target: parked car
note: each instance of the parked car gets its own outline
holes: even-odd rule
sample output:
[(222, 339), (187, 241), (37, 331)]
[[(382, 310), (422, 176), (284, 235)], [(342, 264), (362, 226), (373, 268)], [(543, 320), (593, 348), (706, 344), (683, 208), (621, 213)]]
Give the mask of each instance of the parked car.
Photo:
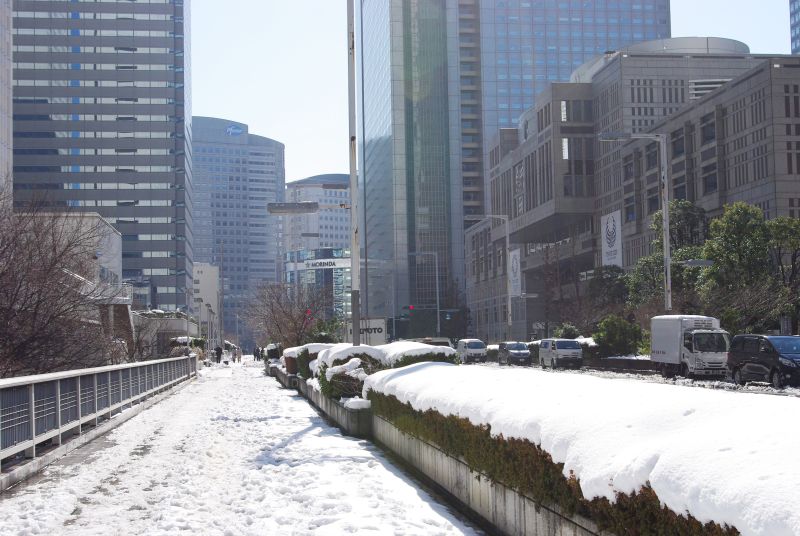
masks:
[(479, 362), (485, 363), (487, 359), (487, 348), (483, 341), (476, 339), (462, 339), (457, 342), (456, 349), (462, 363)]
[(741, 385), (748, 381), (768, 381), (776, 388), (782, 388), (787, 385), (800, 385), (800, 336), (779, 336), (748, 334), (737, 335), (733, 338), (727, 360), (728, 371), (734, 382)]
[(505, 342), (501, 342), (498, 346), (498, 362), (500, 365), (505, 364), (510, 364), (531, 365), (531, 357), (530, 352), (527, 346), (524, 342), (512, 341), (507, 341)]
[(555, 369), (560, 367), (571, 368), (580, 368), (582, 365), (582, 349), (579, 342), (573, 339), (543, 339), (539, 345), (539, 364), (543, 368), (548, 366)]

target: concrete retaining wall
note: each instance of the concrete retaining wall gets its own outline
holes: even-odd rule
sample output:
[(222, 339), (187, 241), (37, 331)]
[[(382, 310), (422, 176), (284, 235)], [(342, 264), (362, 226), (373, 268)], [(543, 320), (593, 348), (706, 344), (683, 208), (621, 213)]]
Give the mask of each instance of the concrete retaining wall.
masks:
[(294, 375), (287, 375), (284, 369), (277, 367), (269, 369), (284, 387), (294, 388), (334, 422), (348, 435), (372, 440), (403, 460), (443, 493), (449, 496), (474, 515), (480, 517), (493, 533), (512, 535), (586, 536), (603, 534), (591, 521), (575, 516), (562, 515), (558, 506), (547, 507), (538, 504), (528, 497), (498, 483), (494, 483), (482, 473), (476, 472), (461, 460), (450, 456), (434, 445), (402, 432), (386, 420), (373, 414), (370, 409), (348, 409), (336, 400), (331, 400), (318, 391), (308, 386), (304, 380)]
[(491, 525), (499, 533), (513, 535), (583, 536), (602, 534), (591, 521), (576, 516), (568, 517), (560, 514), (557, 507), (545, 507), (536, 503), (532, 499), (498, 483), (494, 483), (481, 473), (475, 472), (461, 460), (451, 457), (433, 445), (420, 440), (399, 430), (383, 418), (372, 415), (372, 434), (375, 441), (398, 456)]

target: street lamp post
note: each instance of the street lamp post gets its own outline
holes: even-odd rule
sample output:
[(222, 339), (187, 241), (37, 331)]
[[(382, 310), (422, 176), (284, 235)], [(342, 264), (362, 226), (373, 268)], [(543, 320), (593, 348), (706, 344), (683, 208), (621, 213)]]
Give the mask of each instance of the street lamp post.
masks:
[(440, 320), (439, 275), (438, 252), (433, 251), (429, 252), (425, 251), (420, 251), (416, 252), (409, 252), (408, 256), (414, 256), (433, 255), (435, 264), (435, 281), (436, 303), (436, 311), (437, 323), (436, 336), (440, 336), (441, 332), (440, 327)]
[(356, 102), (355, 89), (356, 85), (355, 76), (355, 19), (354, 0), (347, 0), (348, 31), (348, 97), (349, 119), (349, 162), (351, 201), (351, 314), (353, 337), (353, 346), (360, 346), (360, 322), (361, 318), (360, 301), (360, 251), (359, 222), (359, 198), (356, 168)]
[(489, 219), (494, 218), (502, 220), (504, 222), (505, 234), (505, 245), (506, 255), (505, 259), (506, 281), (507, 307), (507, 339), (510, 339), (512, 335), (513, 320), (512, 311), (511, 288), (510, 273), (509, 274), (510, 248), (509, 219), (508, 215), (499, 215), (492, 214), (480, 216), (483, 219)]
[(620, 141), (634, 139), (642, 139), (653, 140), (659, 142), (660, 160), (660, 179), (662, 214), (663, 220), (662, 228), (664, 277), (664, 310), (669, 313), (672, 309), (671, 270), (671, 247), (669, 233), (670, 222), (669, 213), (669, 198), (667, 162), (668, 158), (667, 133), (640, 133), (618, 132), (606, 132), (599, 135), (600, 141)]

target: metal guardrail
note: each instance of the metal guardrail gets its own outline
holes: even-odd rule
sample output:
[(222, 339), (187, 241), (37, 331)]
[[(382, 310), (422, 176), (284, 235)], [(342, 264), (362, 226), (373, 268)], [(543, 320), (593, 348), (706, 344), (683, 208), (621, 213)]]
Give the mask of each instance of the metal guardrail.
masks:
[(37, 457), (37, 446), (47, 441), (46, 449), (61, 444), (70, 436), (80, 434), (84, 425), (95, 425), (156, 394), (197, 375), (197, 362), (195, 356), (167, 359), (4, 379), (0, 379), (0, 460), (23, 454), (28, 458)]

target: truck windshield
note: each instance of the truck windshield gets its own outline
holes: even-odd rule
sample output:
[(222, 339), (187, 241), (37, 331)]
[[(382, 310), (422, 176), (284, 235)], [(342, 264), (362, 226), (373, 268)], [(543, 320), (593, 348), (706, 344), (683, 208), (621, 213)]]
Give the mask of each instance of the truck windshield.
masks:
[(518, 351), (523, 350), (527, 350), (527, 346), (521, 343), (509, 343), (506, 347), (510, 350)]
[(697, 352), (727, 352), (729, 348), (729, 339), (727, 334), (723, 333), (694, 333), (694, 345)]
[(484, 343), (479, 341), (478, 341), (467, 342), (466, 347), (469, 349), (485, 349), (486, 347)]
[(581, 349), (580, 344), (576, 341), (556, 341), (556, 349)]

